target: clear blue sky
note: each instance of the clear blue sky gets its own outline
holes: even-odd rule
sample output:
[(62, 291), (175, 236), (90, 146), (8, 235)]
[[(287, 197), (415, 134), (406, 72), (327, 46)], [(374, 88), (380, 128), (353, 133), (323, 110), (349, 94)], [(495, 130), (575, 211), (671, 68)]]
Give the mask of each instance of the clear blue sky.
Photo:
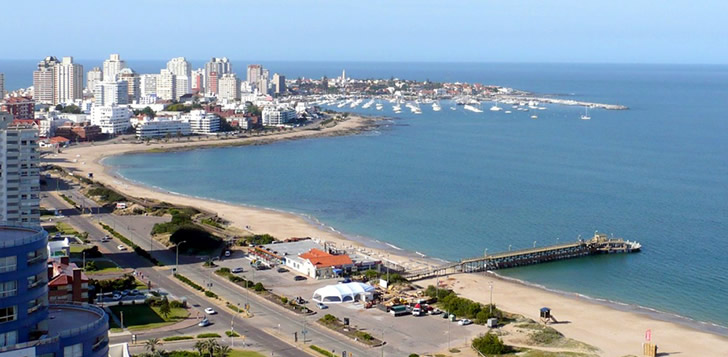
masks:
[(214, 56), (258, 60), (407, 61), (544, 62), (651, 63), (728, 63), (728, 0), (685, 1), (681, 0), (625, 0), (607, 1), (575, 0), (531, 1), (497, 0), (462, 1), (454, 0), (428, 1), (390, 0), (346, 1), (134, 0), (121, 1), (107, 0), (26, 1), (3, 1), (0, 8), (3, 15), (0, 27), (4, 42), (0, 49), (1, 59), (38, 59), (48, 55), (62, 56), (71, 55), (80, 59), (103, 59), (110, 53), (120, 53), (125, 59), (164, 59), (179, 56), (195, 59), (205, 59)]

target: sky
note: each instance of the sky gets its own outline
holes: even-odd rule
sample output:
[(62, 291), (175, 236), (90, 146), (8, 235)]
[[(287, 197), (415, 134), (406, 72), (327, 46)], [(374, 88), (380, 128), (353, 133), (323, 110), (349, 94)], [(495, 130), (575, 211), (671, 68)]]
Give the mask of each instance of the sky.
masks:
[(3, 36), (0, 59), (39, 59), (49, 55), (70, 56), (81, 59), (104, 59), (111, 53), (118, 53), (128, 59), (164, 59), (181, 56), (193, 59), (225, 57), (236, 59), (295, 61), (400, 61), (431, 62), (530, 62), (728, 64), (728, 1), (638, 0), (529, 0), (462, 0), (420, 1), (400, 0), (339, 1), (147, 0), (105, 1), (93, 0), (20, 0), (0, 3), (0, 32)]

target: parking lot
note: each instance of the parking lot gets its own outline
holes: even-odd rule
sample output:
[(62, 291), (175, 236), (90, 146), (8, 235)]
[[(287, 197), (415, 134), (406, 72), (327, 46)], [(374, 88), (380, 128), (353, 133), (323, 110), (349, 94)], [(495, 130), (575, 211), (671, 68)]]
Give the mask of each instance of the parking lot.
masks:
[(260, 282), (268, 289), (279, 295), (291, 298), (299, 296), (308, 301), (307, 306), (318, 313), (308, 319), (317, 320), (325, 314), (332, 314), (340, 319), (349, 318), (351, 325), (367, 331), (371, 334), (379, 338), (384, 334), (384, 339), (389, 344), (403, 351), (412, 351), (421, 353), (442, 351), (448, 348), (448, 331), (451, 346), (462, 346), (476, 336), (487, 331), (487, 327), (479, 325), (460, 326), (457, 322), (451, 322), (440, 315), (417, 316), (409, 315), (395, 317), (376, 308), (365, 309), (361, 303), (326, 304), (327, 308), (322, 311), (311, 300), (314, 290), (327, 285), (339, 283), (336, 279), (317, 280), (309, 278), (303, 281), (295, 281), (294, 277), (299, 274), (294, 271), (279, 273), (275, 268), (264, 270), (254, 270), (250, 265), (250, 261), (239, 251), (233, 251), (231, 256), (216, 262), (220, 267), (226, 267), (232, 269), (239, 267), (243, 268), (244, 272), (237, 275), (256, 282)]

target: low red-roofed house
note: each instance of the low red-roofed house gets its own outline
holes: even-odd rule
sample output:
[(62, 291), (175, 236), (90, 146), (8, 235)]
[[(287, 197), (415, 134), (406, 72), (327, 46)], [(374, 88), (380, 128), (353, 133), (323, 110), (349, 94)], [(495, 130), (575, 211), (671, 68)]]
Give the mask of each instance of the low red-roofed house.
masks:
[(342, 272), (351, 270), (354, 264), (350, 257), (344, 254), (338, 255), (334, 255), (315, 248), (305, 253), (299, 255), (298, 257), (301, 261), (302, 265), (298, 270), (305, 273), (309, 276), (316, 279), (323, 278), (332, 278), (340, 276)]
[(62, 257), (60, 261), (54, 260), (48, 263), (48, 293), (49, 303), (54, 304), (72, 302), (89, 302), (88, 295), (88, 285), (89, 279), (77, 265), (70, 262), (68, 257)]

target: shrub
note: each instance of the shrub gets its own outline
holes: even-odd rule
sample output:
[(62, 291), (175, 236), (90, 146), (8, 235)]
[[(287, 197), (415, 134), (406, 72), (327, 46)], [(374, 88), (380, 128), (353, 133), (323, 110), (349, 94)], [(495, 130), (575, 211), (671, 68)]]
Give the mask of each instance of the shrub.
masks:
[(408, 356), (409, 357), (421, 357), (417, 354), (413, 353)]
[(355, 336), (362, 340), (367, 341), (371, 341), (373, 338), (369, 333), (361, 331), (357, 331), (356, 333), (355, 331)]
[(329, 351), (319, 347), (315, 345), (310, 345), (310, 348), (315, 351), (325, 356), (330, 357), (336, 357), (334, 354)]
[(229, 337), (238, 337), (241, 336), (237, 333), (233, 331), (225, 331), (225, 334)]
[(260, 282), (259, 282), (255, 284), (253, 288), (256, 292), (261, 292), (265, 290), (265, 289), (262, 283)]
[(320, 321), (326, 324), (329, 324), (334, 323), (340, 321), (335, 316), (330, 314), (326, 314), (325, 316), (320, 319)]
[(199, 291), (205, 291), (205, 289), (192, 281), (186, 277), (180, 274), (174, 274), (175, 277), (179, 280), (190, 286), (195, 289)]
[(206, 292), (205, 290), (205, 294), (207, 297), (214, 298), (218, 298), (218, 295), (215, 293), (211, 291), (207, 290)]
[(165, 337), (164, 336), (163, 341), (171, 341), (188, 340), (193, 339), (193, 337), (191, 336), (186, 336), (182, 335), (184, 336), (173, 336)]
[(252, 245), (262, 245), (269, 244), (273, 243), (276, 239), (272, 236), (268, 234), (261, 234), (263, 235), (257, 234), (259, 235), (255, 235), (244, 237), (245, 241)]
[(91, 196), (95, 196), (99, 197), (102, 201), (107, 202), (113, 202), (122, 201), (126, 199), (125, 197), (119, 194), (115, 191), (102, 186), (98, 186), (91, 189), (87, 192)]
[(222, 337), (218, 334), (216, 333), (201, 333), (203, 334), (199, 334), (196, 336), (198, 339), (213, 338), (218, 338)]
[(173, 308), (185, 308), (185, 303), (181, 302), (183, 301), (174, 300), (170, 302), (170, 307)]
[(86, 263), (85, 270), (88, 271), (94, 271), (98, 270), (98, 268), (95, 263), (94, 261), (89, 261), (87, 262)]
[(103, 255), (99, 250), (98, 246), (94, 246), (87, 248), (82, 251), (82, 254), (85, 253), (86, 258), (99, 258), (103, 257)]
[(506, 345), (503, 342), (499, 337), (492, 333), (488, 333), (478, 337), (474, 339), (471, 346), (481, 353), (487, 355), (494, 355), (503, 354), (509, 352), (510, 348)]
[(284, 296), (282, 297), (281, 298), (281, 302), (284, 304), (288, 303), (288, 298)]
[(221, 244), (221, 240), (198, 226), (191, 224), (187, 224), (180, 226), (174, 231), (170, 237), (170, 242), (177, 245), (179, 242), (186, 241), (187, 243), (183, 246), (187, 251), (192, 250), (204, 250), (215, 249)]

